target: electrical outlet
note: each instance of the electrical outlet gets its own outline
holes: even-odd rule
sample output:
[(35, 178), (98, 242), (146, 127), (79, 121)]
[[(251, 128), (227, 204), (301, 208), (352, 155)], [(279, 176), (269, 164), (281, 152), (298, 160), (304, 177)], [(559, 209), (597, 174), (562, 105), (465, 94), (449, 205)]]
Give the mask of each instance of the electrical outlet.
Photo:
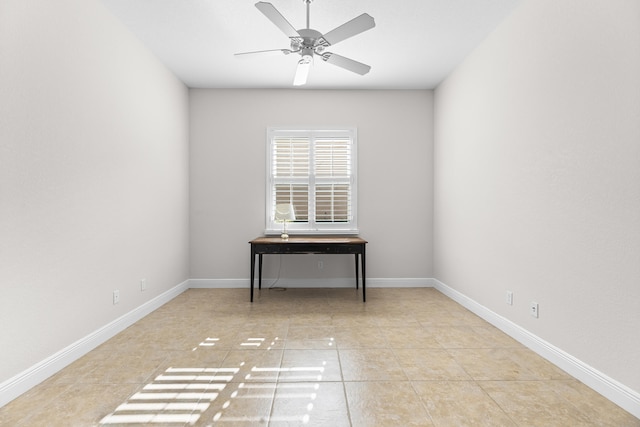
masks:
[(539, 317), (539, 306), (537, 302), (531, 302), (530, 309), (531, 316), (537, 318)]
[(507, 291), (506, 294), (506, 303), (509, 305), (513, 305), (513, 292), (511, 291)]
[(147, 280), (145, 279), (141, 279), (140, 282), (140, 289), (141, 291), (145, 291), (147, 288)]
[(115, 305), (119, 303), (120, 296), (119, 291), (120, 290), (114, 290), (113, 293), (113, 304)]

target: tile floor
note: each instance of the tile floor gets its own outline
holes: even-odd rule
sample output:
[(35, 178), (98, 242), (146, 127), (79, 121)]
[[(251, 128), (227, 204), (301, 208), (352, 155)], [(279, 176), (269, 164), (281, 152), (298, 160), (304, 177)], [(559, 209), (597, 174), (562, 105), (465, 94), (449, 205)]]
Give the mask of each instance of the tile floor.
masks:
[(596, 393), (434, 289), (373, 289), (368, 290), (365, 304), (355, 289), (317, 289), (261, 290), (253, 304), (248, 302), (249, 292), (243, 289), (192, 289), (184, 293), (0, 410), (0, 425), (7, 426), (311, 426), (613, 426), (640, 426), (639, 420)]

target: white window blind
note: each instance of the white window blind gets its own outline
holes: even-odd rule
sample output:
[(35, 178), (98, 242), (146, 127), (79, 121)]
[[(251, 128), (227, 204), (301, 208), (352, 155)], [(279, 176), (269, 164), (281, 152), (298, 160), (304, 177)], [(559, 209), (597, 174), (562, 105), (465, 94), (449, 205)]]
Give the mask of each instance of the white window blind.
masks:
[(266, 234), (281, 233), (283, 225), (275, 220), (275, 207), (279, 204), (293, 204), (296, 220), (287, 224), (288, 233), (311, 234), (347, 233), (357, 234), (356, 207), (356, 128), (333, 130), (310, 130), (270, 128), (267, 133), (267, 177)]

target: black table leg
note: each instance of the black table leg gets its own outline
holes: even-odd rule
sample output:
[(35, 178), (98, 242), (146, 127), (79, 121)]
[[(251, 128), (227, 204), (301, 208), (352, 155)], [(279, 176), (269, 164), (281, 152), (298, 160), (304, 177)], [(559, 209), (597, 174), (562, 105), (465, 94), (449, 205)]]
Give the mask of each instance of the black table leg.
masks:
[(257, 288), (261, 289), (262, 277), (262, 267), (263, 255), (261, 252), (258, 256), (259, 260), (259, 287)]
[(366, 255), (365, 252), (366, 248), (365, 245), (362, 245), (361, 257), (362, 265), (362, 274), (363, 294), (363, 302), (366, 302), (366, 280), (365, 259)]
[(355, 254), (355, 269), (356, 285), (356, 289), (360, 288), (359, 287), (359, 263), (358, 254)]
[(255, 250), (252, 245), (251, 256), (251, 264), (250, 285), (250, 302), (253, 302), (254, 279), (255, 273)]

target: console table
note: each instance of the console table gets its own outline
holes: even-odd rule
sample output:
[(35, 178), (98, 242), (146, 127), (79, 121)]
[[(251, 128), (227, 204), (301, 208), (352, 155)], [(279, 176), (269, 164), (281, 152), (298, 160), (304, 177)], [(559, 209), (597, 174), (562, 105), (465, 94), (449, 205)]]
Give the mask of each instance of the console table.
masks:
[(259, 237), (249, 242), (251, 246), (251, 302), (253, 302), (254, 285), (255, 277), (255, 258), (258, 254), (259, 267), (258, 278), (258, 288), (261, 289), (262, 275), (262, 262), (264, 254), (351, 254), (355, 255), (355, 263), (356, 289), (358, 289), (359, 269), (359, 258), (361, 261), (363, 302), (366, 302), (366, 276), (365, 272), (366, 264), (366, 256), (365, 249), (368, 242), (358, 237), (343, 237), (337, 236), (333, 237), (325, 236), (318, 237), (310, 236), (292, 236), (287, 239), (283, 239), (280, 237)]

